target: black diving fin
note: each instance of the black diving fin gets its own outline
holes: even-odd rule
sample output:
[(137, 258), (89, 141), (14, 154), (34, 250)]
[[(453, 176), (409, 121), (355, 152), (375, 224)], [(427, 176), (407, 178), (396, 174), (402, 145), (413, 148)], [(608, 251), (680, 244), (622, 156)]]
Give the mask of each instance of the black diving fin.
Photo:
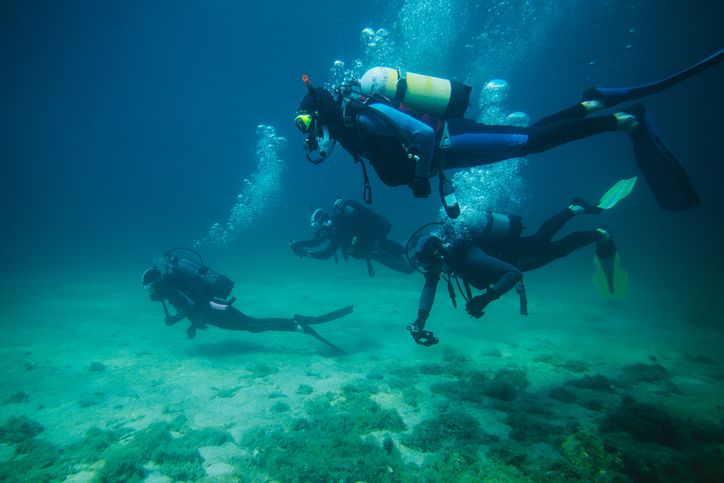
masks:
[(325, 323), (342, 317), (351, 314), (353, 311), (354, 306), (350, 306), (319, 316), (306, 316), (295, 314), (294, 319), (295, 321), (310, 325)]
[(617, 88), (593, 87), (584, 90), (583, 95), (583, 101), (589, 101), (594, 100), (602, 102), (608, 108), (612, 107), (617, 104), (642, 98), (659, 92), (673, 86), (718, 63), (724, 59), (724, 49), (723, 49), (698, 63), (678, 73), (655, 82), (641, 86)]
[(318, 334), (310, 325), (320, 324), (335, 320), (344, 316), (351, 314), (354, 306), (350, 306), (319, 316), (306, 316), (295, 314), (294, 319), (303, 329), (305, 333), (310, 335), (333, 348), (333, 349), (342, 354), (346, 354), (346, 351), (345, 351)]
[(674, 154), (664, 141), (653, 123), (644, 106), (640, 104), (635, 104), (623, 110), (637, 117), (639, 125), (631, 136), (633, 141), (636, 162), (644, 178), (651, 189), (660, 207), (666, 210), (677, 211), (685, 211), (698, 206), (701, 202), (689, 176)]

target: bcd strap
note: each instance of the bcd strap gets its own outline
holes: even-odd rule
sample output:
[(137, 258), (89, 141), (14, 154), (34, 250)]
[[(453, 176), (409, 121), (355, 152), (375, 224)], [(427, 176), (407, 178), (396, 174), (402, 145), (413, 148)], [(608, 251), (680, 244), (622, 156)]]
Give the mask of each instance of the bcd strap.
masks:
[(449, 296), (452, 302), (454, 308), (457, 308), (456, 298), (456, 294), (454, 288), (454, 287), (451, 281), (452, 277), (451, 276), (447, 276), (447, 278), (443, 273), (443, 278), (446, 280)]
[(408, 87), (406, 75), (406, 72), (404, 68), (399, 67), (395, 70), (397, 71), (398, 79), (396, 85), (395, 99), (401, 103), (402, 103), (406, 93)]
[(355, 163), (359, 162), (361, 164), (363, 175), (364, 181), (363, 200), (368, 204), (372, 204), (372, 193), (368, 175), (365, 163), (360, 157), (355, 155), (354, 157)]

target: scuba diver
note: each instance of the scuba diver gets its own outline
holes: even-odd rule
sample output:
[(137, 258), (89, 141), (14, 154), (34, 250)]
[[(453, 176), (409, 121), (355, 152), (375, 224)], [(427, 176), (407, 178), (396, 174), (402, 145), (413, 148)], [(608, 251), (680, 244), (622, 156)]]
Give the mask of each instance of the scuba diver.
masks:
[[(391, 224), (387, 219), (354, 201), (344, 201), (340, 199), (334, 203), (332, 215), (322, 209), (314, 210), (311, 219), (311, 224), (315, 231), (314, 239), (296, 241), (290, 240), (289, 245), (296, 255), (302, 257), (306, 256), (321, 260), (326, 260), (333, 256), (337, 259), (336, 251), (340, 248), (346, 260), (349, 257), (366, 260), (369, 275), (372, 277), (376, 274), (370, 260), (376, 261), (389, 268), (407, 274), (413, 273), (415, 269), (404, 255), (404, 247), (400, 243), (386, 239), (391, 229)], [(306, 248), (321, 246), (324, 242), (329, 242), (324, 249), (312, 251)]]
[[(477, 235), (465, 240), (454, 238), (446, 244), (437, 236), (425, 235), (418, 240), (415, 254), (418, 262), (424, 269), (425, 284), (420, 296), (417, 319), (407, 327), (416, 343), (427, 346), (435, 345), (439, 340), (433, 333), (424, 329), (434, 301), (436, 289), (441, 276), (447, 281), (449, 294), (456, 308), (455, 292), (451, 279), (455, 278), (459, 286), (462, 279), (465, 290), (460, 289), (466, 301), (466, 312), (474, 318), (481, 318), (487, 305), (515, 287), (521, 299), (520, 313), (527, 316), (527, 303), (522, 273), (542, 267), (555, 260), (566, 256), (575, 250), (595, 242), (596, 250), (594, 259), (599, 271), (594, 276), (594, 283), (601, 297), (625, 296), (628, 290), (628, 281), (626, 273), (620, 266), (620, 259), (609, 230), (603, 225), (597, 229), (572, 233), (556, 241), (552, 241), (553, 236), (577, 214), (599, 214), (627, 195), (633, 186), (635, 179), (620, 182), (605, 195), (598, 206), (590, 205), (578, 197), (573, 198), (571, 205), (544, 222), (534, 235), (521, 237), (523, 227), (521, 217), (486, 212), (485, 227), (481, 227)], [(484, 292), (480, 295), (472, 296), (471, 286)]]
[[(246, 315), (232, 306), (236, 298), (227, 299), (234, 285), (230, 279), (204, 266), (201, 256), (193, 250), (185, 248), (175, 248), (166, 253), (160, 263), (166, 270), (163, 272), (155, 266), (146, 270), (142, 277), (142, 284), (148, 290), (151, 301), (160, 301), (163, 305), (166, 326), (170, 326), (186, 318), (192, 323), (186, 331), (188, 339), (195, 339), (197, 329), (205, 330), (208, 324), (226, 330), (246, 331), (256, 333), (267, 331), (285, 331), (309, 334), (340, 352), (344, 351), (322, 337), (310, 326), (331, 321), (352, 313), (353, 305), (318, 317), (295, 315), (291, 318), (254, 318)], [(199, 262), (172, 254), (182, 249), (198, 256)], [(176, 310), (176, 314), (171, 315), (166, 304), (167, 300)]]
[[(547, 151), (560, 145), (605, 132), (621, 131), (632, 137), (636, 162), (660, 206), (665, 210), (684, 211), (695, 207), (701, 203), (687, 173), (662, 139), (643, 105), (634, 104), (613, 114), (588, 117), (591, 113), (653, 94), (672, 86), (721, 61), (724, 56), (723, 50), (681, 72), (651, 84), (628, 88), (589, 88), (583, 92), (583, 102), (540, 120), (529, 127), (485, 125), (463, 117), (469, 103), (471, 87), (454, 80), (441, 79), (383, 67), (372, 68), (359, 79), (350, 79), (334, 94), (326, 89), (313, 87), (307, 76), (302, 77), (309, 91), (298, 105), (295, 124), (308, 138), (302, 142), (309, 161), (317, 165), (329, 156), (338, 142), (362, 165), (365, 185), (363, 197), (368, 204), (372, 201), (369, 179), (363, 158), (367, 159), (382, 181), (389, 186), (408, 185), (418, 199), (428, 197), (431, 192), (430, 178), (439, 175), (441, 197), (449, 216), (454, 219), (459, 213), (450, 184), (442, 170), (473, 167)], [(319, 150), (319, 159), (309, 156)]]

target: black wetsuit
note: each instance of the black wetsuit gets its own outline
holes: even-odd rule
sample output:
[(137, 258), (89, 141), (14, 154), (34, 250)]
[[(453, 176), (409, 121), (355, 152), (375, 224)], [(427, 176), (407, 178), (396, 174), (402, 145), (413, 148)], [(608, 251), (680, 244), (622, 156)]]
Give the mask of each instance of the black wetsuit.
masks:
[[(566, 256), (577, 249), (600, 240), (603, 234), (597, 230), (577, 232), (568, 235), (556, 241), (551, 241), (553, 237), (575, 214), (567, 208), (543, 223), (538, 231), (533, 235), (518, 238), (504, 245), (491, 238), (481, 237), (471, 242), (455, 244), (445, 254), (444, 263), (449, 271), (455, 274), (467, 284), (480, 290), (493, 291), (489, 296), (494, 300), (515, 287), (523, 278), (522, 273), (539, 268), (555, 260)], [(440, 270), (431, 270), (425, 273), (425, 285), (420, 298), (419, 309), (429, 312), (433, 305), (436, 289), (440, 276)]]
[[(330, 225), (320, 232), (312, 239), (293, 242), (292, 247), (298, 255), (323, 260), (330, 259), (339, 248), (345, 257), (351, 257), (357, 259), (374, 260), (394, 270), (409, 274), (413, 273), (415, 270), (404, 257), (404, 249), (401, 244), (386, 238), (391, 226), (385, 218), (354, 201), (345, 201), (332, 218)], [(328, 241), (327, 246), (323, 249), (315, 251), (305, 249), (319, 246)]]
[[(358, 102), (349, 104), (345, 111), (346, 119), (340, 114), (330, 123), (331, 137), (339, 140), (343, 147), (354, 156), (368, 159), (382, 181), (389, 186), (409, 185), (419, 198), (430, 194), (429, 182), (426, 187), (421, 187), (420, 181), (435, 175), (439, 170), (473, 167), (543, 152), (563, 144), (605, 132), (616, 131), (618, 119), (612, 114), (586, 118), (588, 112), (583, 104), (577, 104), (567, 109), (543, 119), (528, 127), (482, 124), (466, 118), (449, 119), (445, 122), (429, 117), (418, 119), (391, 106), (379, 102), (362, 108)], [(405, 137), (420, 158), (415, 163), (401, 145)]]
[(227, 301), (217, 300), (209, 300), (191, 286), (181, 277), (173, 273), (166, 273), (157, 281), (152, 284), (153, 290), (164, 299), (168, 301), (177, 311), (176, 315), (171, 315), (166, 318), (166, 324), (170, 326), (186, 318), (192, 323), (187, 332), (190, 339), (194, 338), (197, 329), (205, 329), (206, 325), (210, 325), (227, 330), (246, 331), (256, 333), (272, 330), (277, 331), (302, 331), (301, 326), (297, 324), (293, 318), (254, 318), (246, 315), (232, 306)]
[[(164, 302), (164, 309), (166, 313), (165, 323), (170, 326), (186, 318), (192, 323), (186, 331), (189, 339), (194, 339), (198, 328), (204, 330), (208, 324), (225, 330), (244, 331), (255, 333), (267, 331), (288, 331), (309, 334), (337, 350), (342, 351), (338, 347), (321, 337), (310, 325), (318, 324), (337, 319), (352, 312), (352, 306), (317, 317), (304, 316), (295, 314), (293, 318), (256, 318), (248, 316), (230, 305), (233, 301), (217, 299), (210, 299), (191, 283), (184, 278), (172, 272), (168, 272), (149, 285), (152, 289), (151, 300)], [(178, 312), (173, 315), (169, 314), (165, 304), (166, 299)]]

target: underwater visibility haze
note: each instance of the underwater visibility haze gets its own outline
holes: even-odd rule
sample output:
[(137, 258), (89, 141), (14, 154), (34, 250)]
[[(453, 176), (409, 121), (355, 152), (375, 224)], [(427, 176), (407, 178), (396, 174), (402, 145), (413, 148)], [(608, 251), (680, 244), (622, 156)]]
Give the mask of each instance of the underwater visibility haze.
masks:
[[(584, 88), (640, 86), (670, 76), (724, 49), (724, 3), (715, 1), (627, 0), (405, 0), (354, 2), (123, 1), (4, 1), (0, 7), (0, 156), (1, 290), (0, 481), (17, 482), (575, 482), (724, 482), (724, 317), (721, 310), (724, 222), (724, 159), (721, 150), (724, 65), (717, 64), (672, 87), (642, 99), (660, 134), (688, 172), (702, 204), (688, 211), (663, 211), (638, 169), (629, 135), (604, 133), (521, 158), (449, 172), (462, 213), (454, 222), (444, 213), (434, 177), (429, 198), (417, 199), (407, 187), (386, 187), (368, 165), (373, 203), (363, 203), (363, 170), (341, 146), (317, 166), (307, 161), (294, 120), (308, 77), (315, 87), (334, 87), (379, 65), (472, 85), (466, 117), (485, 124), (524, 126), (580, 102)], [(314, 237), (310, 216), (342, 199), (363, 204), (390, 222), (389, 239), (404, 245), (425, 223), (442, 222), (420, 232), (472, 238), (486, 210), (522, 216), (525, 236), (579, 197), (594, 205), (617, 181), (639, 178), (628, 195), (600, 214), (575, 217), (557, 236), (604, 226), (613, 235), (628, 282), (626, 297), (601, 298), (594, 283), (594, 246), (585, 247), (524, 276), (528, 315), (522, 315), (515, 289), (488, 305), (481, 319), (466, 314), (463, 286), (452, 284), (457, 309), (441, 284), (427, 326), (440, 341), (429, 348), (415, 343), (406, 327), (416, 319), (425, 278), (339, 254), (324, 261), (298, 256), (289, 243)], [(176, 322), (140, 280), (163, 274), (163, 255), (178, 246), (192, 249), (222, 282), (214, 288), (236, 298), (230, 308), (283, 329), (256, 332), (222, 330), (224, 324), (188, 329), (188, 319)]]

